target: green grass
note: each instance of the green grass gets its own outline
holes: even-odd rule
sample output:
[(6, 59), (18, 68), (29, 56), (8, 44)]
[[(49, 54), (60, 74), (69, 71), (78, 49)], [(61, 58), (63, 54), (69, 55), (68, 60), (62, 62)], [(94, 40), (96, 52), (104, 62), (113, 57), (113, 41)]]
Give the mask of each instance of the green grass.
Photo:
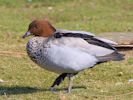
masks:
[[(21, 39), (21, 37), (26, 31), (30, 22), (35, 19), (39, 19), (48, 18), (55, 27), (58, 28), (76, 30), (80, 30), (89, 31), (97, 34), (101, 34), (103, 32), (133, 32), (133, 0), (33, 0), (29, 3), (28, 0), (0, 0), (0, 51), (25, 52), (25, 46), (30, 37), (25, 40)], [(14, 56), (17, 54), (5, 54), (0, 56), (0, 79), (8, 82), (0, 83), (0, 100), (8, 100), (6, 99), (15, 100), (45, 100), (43, 99), (52, 100), (58, 99), (65, 100), (87, 100), (85, 99), (92, 100), (131, 100), (133, 97), (133, 83), (129, 83), (128, 80), (133, 78), (133, 69), (132, 71), (133, 63), (133, 58), (126, 59), (125, 61), (119, 62), (110, 62), (98, 65), (92, 69), (83, 71), (78, 74), (74, 81), (74, 88), (71, 94), (66, 94), (62, 88), (67, 87), (67, 79), (59, 87), (60, 92), (58, 94), (54, 94), (49, 91), (49, 87), (57, 76), (57, 74), (49, 72), (41, 68), (36, 65), (29, 59), (27, 55), (21, 55), (18, 57)]]

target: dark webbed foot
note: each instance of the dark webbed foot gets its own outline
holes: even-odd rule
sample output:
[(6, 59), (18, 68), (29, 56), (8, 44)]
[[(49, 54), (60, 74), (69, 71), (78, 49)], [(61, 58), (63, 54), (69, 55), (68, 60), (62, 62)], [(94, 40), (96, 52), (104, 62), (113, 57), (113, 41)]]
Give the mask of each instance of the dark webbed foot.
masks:
[(77, 74), (78, 73), (63, 73), (57, 77), (52, 85), (50, 89), (53, 93), (57, 93), (56, 92), (55, 86), (59, 86), (61, 82), (66, 78), (64, 77), (68, 77), (69, 79), (68, 89), (68, 93), (70, 93), (72, 88), (73, 76)]
[(62, 73), (64, 74), (59, 75), (55, 80), (50, 89), (52, 92), (56, 92), (55, 86), (61, 85), (59, 84), (64, 80), (67, 75), (67, 73)]
[(50, 87), (50, 91), (53, 93), (56, 93), (56, 91), (55, 87)]

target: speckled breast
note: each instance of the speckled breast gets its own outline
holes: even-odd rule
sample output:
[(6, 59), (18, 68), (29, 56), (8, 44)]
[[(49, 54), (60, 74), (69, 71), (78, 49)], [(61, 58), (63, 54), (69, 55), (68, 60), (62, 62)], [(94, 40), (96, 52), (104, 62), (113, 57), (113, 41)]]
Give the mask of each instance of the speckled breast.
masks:
[(46, 38), (37, 37), (33, 37), (35, 38), (30, 39), (30, 41), (28, 42), (26, 47), (27, 51), (28, 54), (32, 61), (38, 64), (39, 64), (45, 61), (45, 57), (44, 53), (45, 55), (45, 51), (43, 47), (43, 46), (45, 39)]

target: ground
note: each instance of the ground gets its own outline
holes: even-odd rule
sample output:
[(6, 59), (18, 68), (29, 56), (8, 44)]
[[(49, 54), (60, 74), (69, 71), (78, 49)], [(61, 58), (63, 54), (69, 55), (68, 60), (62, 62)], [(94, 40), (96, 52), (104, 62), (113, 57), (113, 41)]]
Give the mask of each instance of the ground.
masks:
[(43, 99), (52, 100), (78, 100), (76, 99), (83, 100), (87, 99), (90, 100), (132, 100), (133, 96), (133, 82), (130, 82), (133, 77), (133, 58), (131, 54), (124, 61), (118, 62), (110, 62), (98, 65), (91, 69), (84, 70), (77, 75), (74, 81), (74, 88), (71, 94), (64, 93), (64, 90), (67, 86), (67, 78), (58, 88), (59, 92), (56, 94), (54, 94), (49, 91), (49, 87), (58, 75), (54, 73), (49, 72), (39, 67), (30, 60), (26, 54), (25, 46), (30, 37), (25, 40), (20, 37), (26, 32), (26, 31), (30, 22), (35, 19), (41, 19), (45, 18), (49, 19), (52, 24), (57, 28), (77, 30), (89, 31), (98, 35), (107, 32), (115, 33), (122, 32), (126, 34), (133, 31), (133, 18), (132, 20), (133, 12), (133, 0), (0, 0), (0, 100), (45, 100)]

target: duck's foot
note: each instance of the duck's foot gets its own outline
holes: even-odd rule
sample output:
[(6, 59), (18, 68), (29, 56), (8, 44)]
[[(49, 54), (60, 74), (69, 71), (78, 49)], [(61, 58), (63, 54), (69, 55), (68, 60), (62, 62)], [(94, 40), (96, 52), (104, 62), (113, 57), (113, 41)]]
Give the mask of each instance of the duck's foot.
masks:
[(53, 93), (57, 93), (57, 91), (55, 87), (50, 87), (50, 91)]
[(50, 88), (51, 92), (56, 93), (57, 93), (57, 89), (56, 91), (55, 86), (59, 86), (62, 81), (64, 80), (67, 75), (67, 73), (63, 73), (57, 77)]
[(58, 76), (52, 85), (50, 89), (52, 91), (50, 92), (56, 93), (57, 91), (55, 88), (55, 86), (59, 86), (61, 82), (66, 78), (64, 77), (68, 77), (69, 81), (67, 93), (71, 93), (73, 80), (74, 77), (72, 77), (78, 73), (71, 73), (73, 74), (69, 73), (62, 73), (62, 74)]
[(73, 81), (74, 76), (73, 78), (74, 75), (72, 74), (68, 74), (69, 83), (68, 84), (68, 88), (67, 92), (70, 93), (71, 93)]
[(51, 87), (59, 86), (62, 81), (64, 80), (67, 75), (67, 73), (62, 73), (64, 74), (59, 75), (55, 80)]

